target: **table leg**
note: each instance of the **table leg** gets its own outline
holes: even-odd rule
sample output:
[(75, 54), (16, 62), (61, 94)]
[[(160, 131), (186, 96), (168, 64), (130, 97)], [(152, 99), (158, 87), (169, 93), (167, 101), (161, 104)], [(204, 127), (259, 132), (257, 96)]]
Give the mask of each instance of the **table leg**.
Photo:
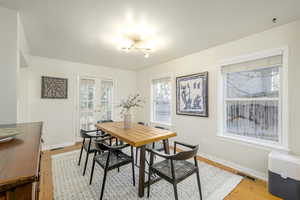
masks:
[(169, 143), (168, 139), (164, 140), (163, 141), (164, 149), (166, 154), (170, 154)]
[(145, 176), (145, 149), (146, 149), (145, 145), (140, 147), (140, 158), (139, 175), (139, 180), (138, 193), (139, 197), (143, 197), (144, 196), (144, 192)]

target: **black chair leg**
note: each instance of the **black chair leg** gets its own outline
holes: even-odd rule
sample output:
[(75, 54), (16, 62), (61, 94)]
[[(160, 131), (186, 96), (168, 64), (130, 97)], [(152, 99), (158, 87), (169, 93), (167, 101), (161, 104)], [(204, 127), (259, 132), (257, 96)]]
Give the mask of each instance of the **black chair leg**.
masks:
[(90, 177), (90, 181), (89, 183), (91, 186), (92, 182), (93, 176), (95, 165), (95, 156), (97, 155), (95, 151), (95, 155), (93, 161), (91, 172)]
[(135, 160), (136, 166), (138, 163), (138, 152), (139, 148), (137, 147), (136, 146), (136, 151)]
[(132, 164), (132, 170), (133, 182), (133, 186), (135, 186), (135, 174), (134, 163), (134, 159), (133, 148), (131, 145), (131, 150)]
[(88, 151), (87, 153), (84, 167), (83, 176), (85, 175), (86, 170), (88, 162), (89, 155)]
[(202, 195), (201, 184), (200, 180), (199, 169), (196, 173), (197, 177), (197, 180), (200, 197), (200, 200), (202, 200)]
[(178, 200), (178, 196), (177, 187), (176, 183), (173, 183), (174, 192), (175, 198), (175, 200)]
[(79, 167), (80, 165), (82, 156), (84, 144), (84, 140), (82, 143), (82, 145), (79, 158), (78, 165)]
[(148, 199), (150, 195), (150, 191), (151, 179), (152, 171), (149, 165), (148, 181), (148, 186), (147, 197)]
[(100, 199), (101, 200), (103, 199), (104, 190), (106, 181), (107, 172), (106, 168), (104, 171), (104, 175), (103, 180), (101, 192)]

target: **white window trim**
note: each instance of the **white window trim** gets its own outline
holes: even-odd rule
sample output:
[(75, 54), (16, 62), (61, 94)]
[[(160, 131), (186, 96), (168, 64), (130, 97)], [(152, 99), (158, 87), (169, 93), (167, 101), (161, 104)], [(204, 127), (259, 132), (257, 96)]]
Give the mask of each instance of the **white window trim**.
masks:
[[(218, 101), (218, 128), (217, 135), (220, 139), (224, 139), (229, 141), (252, 146), (258, 148), (266, 148), (271, 150), (276, 149), (285, 151), (289, 151), (288, 138), (289, 133), (288, 130), (288, 47), (281, 48), (265, 51), (256, 53), (249, 55), (241, 56), (225, 60), (224, 60), (219, 64), (218, 75), (219, 96)], [(224, 116), (225, 112), (223, 87), (224, 79), (222, 73), (222, 66), (234, 64), (273, 56), (277, 55), (283, 55), (283, 61), (281, 69), (280, 67), (281, 80), (281, 88), (279, 96), (279, 102), (281, 111), (279, 112), (281, 116), (280, 117), (279, 125), (280, 129), (279, 138), (279, 142), (275, 142), (252, 138), (243, 136), (239, 136), (232, 134), (224, 132)]]
[[(150, 123), (155, 124), (167, 126), (171, 127), (172, 125), (173, 117), (173, 83), (172, 85), (174, 78), (172, 73), (161, 73), (163, 74), (156, 75), (151, 77), (149, 81), (150, 83)], [(153, 80), (159, 79), (163, 79), (164, 78), (170, 78), (171, 86), (171, 109), (171, 116), (170, 123), (155, 121), (154, 119), (153, 106)]]

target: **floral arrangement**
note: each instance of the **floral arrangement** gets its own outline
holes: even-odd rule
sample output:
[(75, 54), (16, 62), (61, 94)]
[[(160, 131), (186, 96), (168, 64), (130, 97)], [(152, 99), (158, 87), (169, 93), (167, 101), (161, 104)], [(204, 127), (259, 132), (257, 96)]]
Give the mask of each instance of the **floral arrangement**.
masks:
[(134, 95), (130, 95), (126, 100), (122, 100), (120, 104), (116, 106), (122, 109), (121, 110), (120, 114), (122, 115), (128, 113), (129, 113), (132, 108), (141, 107), (143, 107), (143, 105), (145, 102), (145, 101), (141, 96), (140, 94), (136, 94)]

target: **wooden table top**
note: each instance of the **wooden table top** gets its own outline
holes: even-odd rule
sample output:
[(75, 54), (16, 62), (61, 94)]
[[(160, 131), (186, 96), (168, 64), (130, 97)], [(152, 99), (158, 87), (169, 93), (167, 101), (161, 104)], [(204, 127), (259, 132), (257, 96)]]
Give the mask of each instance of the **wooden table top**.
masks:
[(121, 122), (108, 122), (110, 123), (106, 123), (96, 124), (96, 127), (101, 130), (112, 135), (129, 144), (135, 147), (143, 146), (143, 145), (170, 138), (175, 136), (178, 135), (174, 132), (167, 130), (160, 129), (133, 123), (132, 124), (131, 128), (125, 129), (123, 125), (125, 123)]
[(40, 143), (42, 123), (38, 122), (36, 123), (13, 124), (11, 125), (0, 125), (0, 128), (16, 128), (22, 130), (22, 133), (13, 140), (5, 143), (0, 143), (0, 191), (8, 188), (17, 186), (18, 184), (22, 184), (35, 181), (36, 177), (37, 179), (39, 165), (38, 160), (39, 153), (40, 149)]

